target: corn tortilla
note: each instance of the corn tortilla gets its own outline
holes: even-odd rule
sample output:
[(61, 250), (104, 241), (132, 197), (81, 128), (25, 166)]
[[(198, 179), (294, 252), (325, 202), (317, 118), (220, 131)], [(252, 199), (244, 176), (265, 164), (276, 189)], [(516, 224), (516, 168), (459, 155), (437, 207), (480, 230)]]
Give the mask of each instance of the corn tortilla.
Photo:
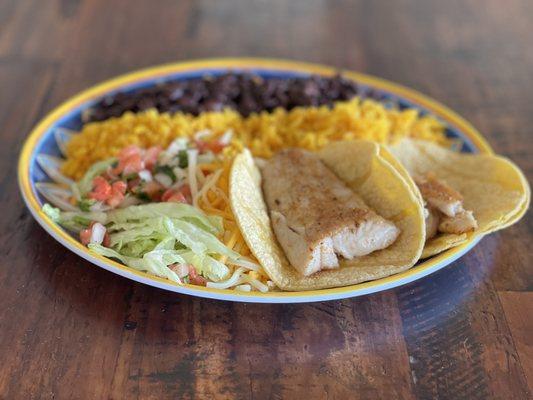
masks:
[[(530, 200), (530, 188), (523, 174), (516, 165), (504, 157), (492, 155), (458, 153), (426, 141), (413, 139), (405, 139), (388, 148), (391, 152), (402, 164), (411, 176), (421, 175), (431, 172), (463, 195), (465, 209), (472, 210), (478, 223), (478, 229), (471, 233), (458, 235), (450, 234), (439, 234), (427, 242), (423, 252), (422, 258), (434, 255), (465, 242), (468, 238), (474, 235), (486, 234), (510, 226), (521, 218), (527, 210)], [(415, 185), (412, 179), (410, 185)], [(404, 175), (405, 180), (410, 179)]]
[(380, 215), (394, 222), (401, 231), (399, 238), (387, 248), (353, 260), (342, 260), (339, 269), (321, 271), (307, 277), (302, 276), (289, 264), (273, 232), (268, 212), (261, 189), (261, 175), (249, 151), (246, 150), (235, 158), (230, 177), (230, 202), (238, 224), (249, 247), (274, 283), (283, 290), (296, 291), (344, 286), (381, 278), (403, 271), (413, 266), (420, 257), (425, 240), (423, 207), (416, 193), (396, 170), (381, 154), (384, 148), (379, 144), (364, 140), (357, 140), (348, 142), (335, 142), (325, 147), (318, 153), (323, 162), (373, 209)]

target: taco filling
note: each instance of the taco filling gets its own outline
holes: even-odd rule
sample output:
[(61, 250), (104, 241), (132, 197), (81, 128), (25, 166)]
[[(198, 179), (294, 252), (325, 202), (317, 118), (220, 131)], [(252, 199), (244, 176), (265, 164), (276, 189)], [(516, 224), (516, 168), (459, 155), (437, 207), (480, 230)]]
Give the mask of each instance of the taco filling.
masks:
[(463, 196), (443, 181), (438, 179), (434, 173), (429, 172), (424, 175), (420, 175), (414, 178), (414, 180), (425, 202), (426, 212), (426, 240), (431, 239), (439, 232), (443, 233), (460, 234), (472, 231), (478, 228), (477, 222), (471, 210), (465, 210), (463, 204)]
[(381, 146), (373, 142), (361, 140), (357, 141), (332, 143), (316, 153), (293, 149), (281, 151), (260, 168), (247, 150), (235, 157), (230, 176), (230, 200), (236, 220), (251, 251), (275, 284), (282, 289), (295, 291), (343, 286), (387, 276), (410, 268), (419, 259), (424, 243), (423, 208), (416, 195), (392, 164), (388, 162)]
[(397, 168), (419, 197), (419, 201), (425, 206), (426, 242), (421, 258), (426, 258), (466, 242), (471, 235), (486, 234), (507, 227), (520, 219), (528, 208), (530, 193), (529, 186), (520, 170), (510, 161), (502, 157), (489, 154), (464, 154), (423, 140), (411, 139), (403, 139), (388, 148), (403, 166)]
[(307, 276), (324, 269), (339, 268), (339, 256), (349, 260), (387, 247), (395, 241), (400, 232), (394, 224), (378, 215), (366, 205), (362, 199), (342, 182), (331, 170), (326, 167), (316, 154), (300, 149), (290, 149), (278, 153), (263, 167), (263, 189), (276, 236), (292, 266), (302, 275)]

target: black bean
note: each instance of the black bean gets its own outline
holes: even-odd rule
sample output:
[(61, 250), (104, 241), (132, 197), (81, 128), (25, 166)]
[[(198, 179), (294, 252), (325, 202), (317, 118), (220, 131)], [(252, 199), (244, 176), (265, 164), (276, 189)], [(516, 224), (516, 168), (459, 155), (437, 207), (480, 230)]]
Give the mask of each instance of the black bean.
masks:
[[(350, 99), (357, 95), (364, 95), (355, 83), (339, 74), (332, 77), (326, 77), (315, 75), (293, 78), (262, 78), (253, 74), (229, 72), (218, 76), (207, 76), (181, 81), (158, 82), (155, 86), (128, 92), (121, 92), (102, 98), (89, 112), (84, 122), (99, 121), (122, 115), (126, 111), (136, 112), (154, 108), (161, 112), (184, 112), (196, 115), (204, 111), (219, 111), (225, 108), (231, 108), (246, 116), (254, 112), (271, 111), (278, 107), (289, 109), (300, 106), (314, 106), (323, 105), (332, 106), (335, 101)], [(375, 97), (374, 93), (369, 92), (370, 97)]]

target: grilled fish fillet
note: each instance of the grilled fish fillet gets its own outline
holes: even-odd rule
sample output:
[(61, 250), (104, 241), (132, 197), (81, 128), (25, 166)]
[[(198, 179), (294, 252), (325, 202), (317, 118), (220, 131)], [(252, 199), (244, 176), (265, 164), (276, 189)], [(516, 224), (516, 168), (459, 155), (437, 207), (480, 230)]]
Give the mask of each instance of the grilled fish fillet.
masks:
[(423, 198), (427, 204), (428, 215), (426, 219), (426, 239), (429, 239), (435, 235), (436, 231), (444, 233), (462, 234), (477, 229), (477, 222), (471, 210), (464, 210), (462, 195), (443, 181), (438, 179), (432, 172), (425, 175), (416, 177), (415, 181), (420, 191)]
[(339, 267), (339, 255), (349, 260), (387, 247), (395, 241), (401, 231), (393, 223), (384, 219), (373, 211), (350, 189), (312, 153), (298, 149), (288, 149), (279, 153), (267, 162), (263, 169), (263, 189), (270, 212), (274, 232), (292, 266), (303, 275), (307, 276), (324, 269), (330, 269)]
[(453, 217), (443, 216), (440, 221), (438, 228), (439, 231), (445, 233), (460, 234), (471, 231), (477, 229), (478, 225), (476, 220), (473, 215), (472, 211), (464, 210), (458, 213)]

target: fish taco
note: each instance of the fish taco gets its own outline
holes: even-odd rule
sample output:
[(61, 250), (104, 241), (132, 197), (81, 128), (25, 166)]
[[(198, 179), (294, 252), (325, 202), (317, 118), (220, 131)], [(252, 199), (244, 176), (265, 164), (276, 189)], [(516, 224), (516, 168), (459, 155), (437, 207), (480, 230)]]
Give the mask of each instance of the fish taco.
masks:
[(474, 235), (486, 234), (510, 226), (521, 218), (527, 209), (530, 201), (530, 191), (527, 181), (518, 167), (506, 158), (493, 155), (459, 153), (423, 140), (405, 139), (389, 147), (391, 153), (398, 159), (405, 169), (398, 169), (413, 189), (418, 192), (419, 198), (424, 207), (426, 230), (426, 243), (422, 256), (424, 258), (437, 254), (447, 249), (461, 244)]
[(277, 286), (284, 290), (304, 290), (343, 286), (380, 278), (403, 271), (414, 265), (420, 256), (425, 240), (423, 208), (416, 193), (392, 165), (380, 154), (385, 149), (377, 143), (363, 140), (332, 143), (315, 154), (299, 149), (288, 149), (277, 154), (259, 169), (248, 150), (236, 157), (230, 175), (230, 202), (238, 224), (251, 251)]

